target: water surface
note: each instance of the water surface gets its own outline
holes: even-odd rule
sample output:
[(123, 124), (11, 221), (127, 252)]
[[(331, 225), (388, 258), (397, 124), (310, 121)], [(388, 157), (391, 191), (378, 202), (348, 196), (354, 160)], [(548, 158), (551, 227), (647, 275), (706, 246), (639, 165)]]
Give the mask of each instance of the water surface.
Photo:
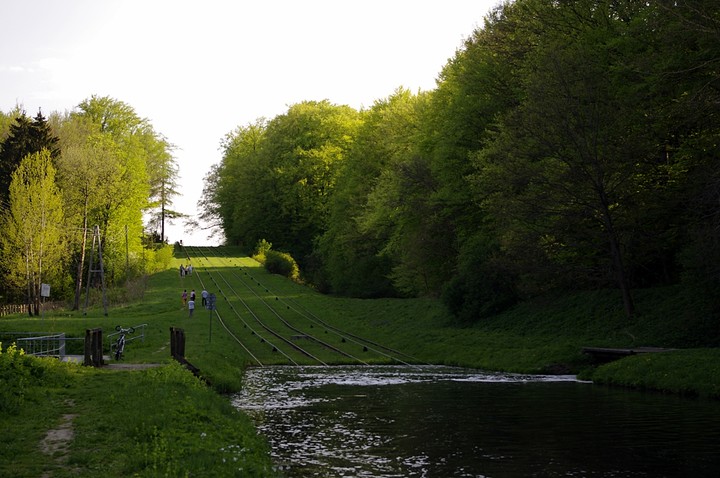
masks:
[(533, 376), (489, 373), (446, 367), (383, 366), (379, 367), (268, 367), (248, 370), (243, 392), (234, 398), (235, 405), (249, 413), (271, 444), (274, 462), (287, 477), (560, 477), (720, 477), (720, 403), (600, 387), (577, 381), (573, 376)]

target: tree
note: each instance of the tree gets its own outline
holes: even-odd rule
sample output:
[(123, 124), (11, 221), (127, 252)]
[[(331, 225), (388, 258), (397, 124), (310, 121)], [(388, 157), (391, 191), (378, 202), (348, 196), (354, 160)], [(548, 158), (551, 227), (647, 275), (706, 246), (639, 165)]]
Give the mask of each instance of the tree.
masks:
[(501, 229), (505, 248), (518, 260), (535, 261), (537, 283), (549, 284), (554, 271), (567, 282), (604, 284), (611, 278), (621, 292), (625, 312), (630, 317), (634, 313), (629, 262), (646, 198), (651, 196), (662, 164), (653, 125), (644, 108), (644, 92), (636, 87), (644, 82), (626, 65), (627, 53), (638, 50), (638, 42), (625, 35), (625, 16), (635, 12), (617, 11), (614, 2), (575, 2), (572, 6), (560, 4), (534, 10), (537, 17), (554, 28), (543, 31), (542, 39), (527, 56), (523, 70), (523, 92), (521, 104), (502, 118), (500, 130), (492, 146), (479, 154), (481, 187), (486, 193), (485, 206)]
[(25, 157), (12, 175), (9, 191), (10, 201), (10, 212), (2, 217), (2, 225), (4, 233), (0, 239), (3, 261), (8, 272), (7, 280), (14, 285), (27, 287), (27, 302), (30, 315), (39, 315), (40, 311), (41, 283), (53, 280), (60, 281), (63, 277), (64, 251), (62, 198), (55, 182), (55, 173), (50, 152), (44, 148), (41, 152), (31, 154)]
[[(197, 205), (200, 212), (198, 217), (199, 221), (192, 219), (185, 223), (194, 229), (203, 228), (209, 231), (209, 238), (215, 237), (219, 235), (223, 235), (222, 221), (220, 213), (220, 203), (217, 198), (219, 193), (218, 188), (218, 184), (220, 180), (220, 164), (213, 164), (203, 179), (203, 190)], [(202, 227), (200, 221), (202, 221)]]
[(142, 136), (148, 156), (148, 168), (150, 188), (150, 219), (149, 223), (153, 231), (159, 231), (160, 242), (165, 242), (165, 225), (166, 221), (170, 223), (174, 220), (186, 217), (183, 213), (170, 209), (173, 197), (179, 195), (178, 186), (178, 178), (179, 172), (178, 167), (171, 153), (173, 147), (163, 138), (156, 135), (150, 127)]
[(152, 129), (148, 121), (139, 117), (132, 107), (123, 102), (107, 97), (93, 97), (78, 104), (78, 110), (70, 115), (86, 122), (92, 132), (91, 142), (97, 144), (105, 152), (108, 163), (106, 171), (114, 171), (95, 187), (91, 213), (91, 224), (99, 225), (101, 234), (104, 239), (103, 250), (107, 279), (111, 282), (116, 278), (126, 278), (130, 272), (127, 267), (136, 264), (140, 267), (143, 234), (144, 230), (143, 214), (149, 206), (150, 186), (149, 166), (154, 144), (147, 139), (153, 136)]
[(116, 146), (108, 137), (99, 133), (93, 124), (81, 116), (73, 115), (63, 121), (61, 129), (61, 155), (58, 159), (58, 183), (64, 192), (64, 208), (71, 239), (69, 245), (76, 264), (74, 310), (79, 308), (81, 294), (83, 290), (83, 283), (88, 236), (90, 228), (99, 223), (102, 213), (103, 197), (113, 191), (104, 189), (116, 182), (116, 177), (120, 172), (117, 155)]
[(251, 248), (261, 239), (268, 239), (280, 250), (291, 253), (304, 267), (312, 251), (314, 241), (326, 228), (328, 201), (334, 189), (337, 170), (353, 140), (360, 121), (358, 112), (347, 106), (337, 106), (324, 101), (301, 103), (291, 106), (286, 114), (278, 116), (265, 125), (264, 120), (231, 133), (224, 143), (225, 153), (212, 191), (217, 205), (216, 210), (222, 222), (225, 235), (230, 242)]
[(18, 115), (10, 126), (9, 134), (0, 147), (0, 200), (7, 200), (11, 175), (19, 165), (22, 159), (29, 154), (41, 151), (44, 148), (48, 149), (49, 153), (53, 159), (57, 157), (59, 153), (57, 146), (58, 138), (53, 135), (45, 118), (39, 110), (37, 116), (31, 121), (23, 112)]
[[(720, 210), (718, 206), (720, 195), (720, 166), (717, 159), (717, 146), (720, 139), (720, 78), (717, 67), (720, 62), (720, 8), (717, 3), (709, 0), (658, 2), (649, 7), (642, 22), (637, 22), (636, 31), (656, 31), (655, 48), (647, 54), (640, 65), (653, 79), (653, 92), (666, 100), (656, 106), (664, 135), (665, 157), (675, 173), (671, 178), (674, 189), (671, 194), (673, 211), (679, 211), (673, 219), (673, 245), (679, 252), (677, 262), (683, 265), (682, 280), (689, 292), (695, 295), (698, 303), (707, 303), (712, 309), (706, 316), (718, 317), (720, 302), (716, 293), (720, 284)], [(717, 322), (712, 333), (717, 334)]]
[(199, 205), (201, 209), (201, 218), (212, 227), (220, 229), (225, 237), (232, 243), (243, 246), (248, 253), (258, 240), (266, 236), (266, 222), (273, 219), (266, 214), (271, 207), (266, 203), (269, 199), (266, 188), (271, 188), (270, 180), (259, 156), (264, 140), (267, 126), (265, 119), (261, 118), (252, 123), (238, 128), (226, 135), (222, 142), (223, 156), (221, 163), (206, 175), (203, 197)]
[(404, 89), (399, 89), (386, 99), (376, 101), (370, 110), (362, 115), (363, 120), (353, 144), (339, 169), (335, 190), (329, 202), (329, 213), (326, 229), (316, 246), (316, 261), (323, 263), (323, 275), (314, 277), (315, 284), (337, 293), (361, 297), (370, 297), (398, 295), (389, 277), (393, 267), (397, 262), (397, 256), (380, 253), (385, 247), (391, 232), (389, 221), (366, 228), (361, 228), (362, 217), (368, 213), (368, 197), (382, 173), (407, 157), (417, 139), (419, 97)]
[(359, 113), (350, 107), (334, 105), (327, 101), (316, 102), (308, 101), (291, 106), (285, 114), (278, 116), (269, 122), (260, 154), (263, 166), (272, 185), (265, 193), (268, 197), (266, 201), (271, 209), (264, 211), (272, 222), (266, 225), (270, 234), (266, 237), (277, 249), (289, 252), (308, 270), (306, 261), (312, 252), (314, 242), (327, 226), (328, 203), (334, 190), (338, 170), (355, 139), (357, 129), (361, 123)]

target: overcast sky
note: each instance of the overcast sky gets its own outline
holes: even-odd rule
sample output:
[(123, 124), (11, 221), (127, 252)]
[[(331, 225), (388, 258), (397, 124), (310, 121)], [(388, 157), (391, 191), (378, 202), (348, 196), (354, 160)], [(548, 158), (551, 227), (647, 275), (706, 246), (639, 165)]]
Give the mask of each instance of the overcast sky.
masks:
[[(43, 113), (71, 111), (90, 95), (108, 96), (126, 103), (178, 148), (174, 154), (179, 166), (182, 196), (175, 199), (173, 208), (194, 216), (208, 167), (221, 161), (220, 140), (229, 132), (260, 117), (272, 118), (285, 112), (288, 106), (306, 100), (324, 100), (360, 109), (392, 94), (400, 86), (416, 91), (433, 89), (439, 72), (498, 0), (325, 0), (195, 0), (0, 0), (0, 109), (6, 113), (19, 104), (33, 117), (41, 107)], [(171, 242), (181, 239), (192, 245), (210, 244), (204, 233), (186, 234), (179, 223), (165, 231)]]

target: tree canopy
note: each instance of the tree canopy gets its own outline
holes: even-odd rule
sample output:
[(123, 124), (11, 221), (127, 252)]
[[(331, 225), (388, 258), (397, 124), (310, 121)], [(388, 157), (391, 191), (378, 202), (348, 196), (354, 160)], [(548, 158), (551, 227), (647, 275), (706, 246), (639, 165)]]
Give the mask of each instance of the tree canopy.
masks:
[[(7, 190), (3, 194), (2, 220), (9, 232), (4, 241), (4, 275), (13, 279), (6, 284), (6, 294), (17, 297), (24, 288), (30, 300), (36, 302), (39, 295), (39, 277), (52, 278), (56, 298), (73, 298), (77, 309), (87, 267), (86, 254), (90, 231), (97, 225), (101, 231), (106, 279), (111, 285), (152, 269), (153, 250), (143, 251), (143, 239), (149, 237), (162, 238), (163, 221), (152, 221), (157, 210), (168, 211), (165, 217), (174, 217), (171, 207), (177, 173), (177, 167), (172, 156), (172, 146), (127, 104), (111, 98), (93, 96), (81, 102), (75, 110), (63, 115), (53, 113), (48, 121), (40, 112), (31, 122), (19, 108), (5, 115), (3, 140), (0, 144), (0, 168), (7, 173)], [(39, 258), (36, 272), (28, 269), (33, 263), (30, 259), (42, 257), (42, 272)], [(44, 208), (37, 212), (36, 196), (40, 198)], [(151, 219), (148, 229), (145, 224), (145, 218)], [(33, 218), (42, 214), (43, 222)], [(24, 259), (28, 267), (21, 267)]]
[[(667, 3), (595, 0), (568, 2), (518, 0), (497, 6), (443, 68), (433, 91), (414, 94), (401, 89), (359, 113), (325, 103), (304, 103), (291, 106), (286, 114), (237, 130), (228, 137), (222, 162), (213, 174), (214, 190), (207, 186), (204, 204), (217, 214), (227, 239), (251, 249), (260, 238), (297, 256), (304, 277), (322, 290), (362, 297), (388, 295), (439, 296), (461, 320), (472, 321), (505, 308), (519, 300), (555, 289), (616, 288), (627, 317), (635, 315), (634, 288), (681, 284), (692, 290), (718, 286), (720, 256), (717, 159), (720, 7), (709, 1)], [(345, 118), (340, 136), (317, 112)]]

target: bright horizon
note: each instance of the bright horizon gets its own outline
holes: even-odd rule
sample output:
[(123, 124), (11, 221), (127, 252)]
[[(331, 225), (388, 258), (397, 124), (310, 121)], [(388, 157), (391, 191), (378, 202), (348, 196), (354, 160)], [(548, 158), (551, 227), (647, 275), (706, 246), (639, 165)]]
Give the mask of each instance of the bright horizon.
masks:
[[(335, 1), (310, 0), (302, 2), (283, 0), (247, 3), (237, 0), (210, 0), (202, 3), (179, 0), (26, 0), (22, 2), (0, 0), (1, 17), (6, 20), (0, 33), (0, 109), (6, 113), (19, 104), (31, 117), (41, 108), (44, 115), (74, 110), (80, 102), (94, 95), (111, 97), (130, 105), (176, 148), (174, 155), (179, 168), (179, 196), (174, 199), (173, 209), (196, 217), (205, 174), (221, 160), (220, 141), (228, 133), (261, 117), (269, 119), (285, 112), (290, 105), (307, 100), (324, 100), (358, 109), (371, 107), (375, 101), (388, 97), (400, 86), (416, 92), (435, 89), (437, 75), (475, 29), (481, 26), (486, 13), (500, 2), (495, 0), (462, 0), (430, 1), (395, 0)], [(185, 233), (181, 222), (165, 227), (170, 243), (180, 240), (193, 245), (216, 244), (206, 239), (207, 232)]]

